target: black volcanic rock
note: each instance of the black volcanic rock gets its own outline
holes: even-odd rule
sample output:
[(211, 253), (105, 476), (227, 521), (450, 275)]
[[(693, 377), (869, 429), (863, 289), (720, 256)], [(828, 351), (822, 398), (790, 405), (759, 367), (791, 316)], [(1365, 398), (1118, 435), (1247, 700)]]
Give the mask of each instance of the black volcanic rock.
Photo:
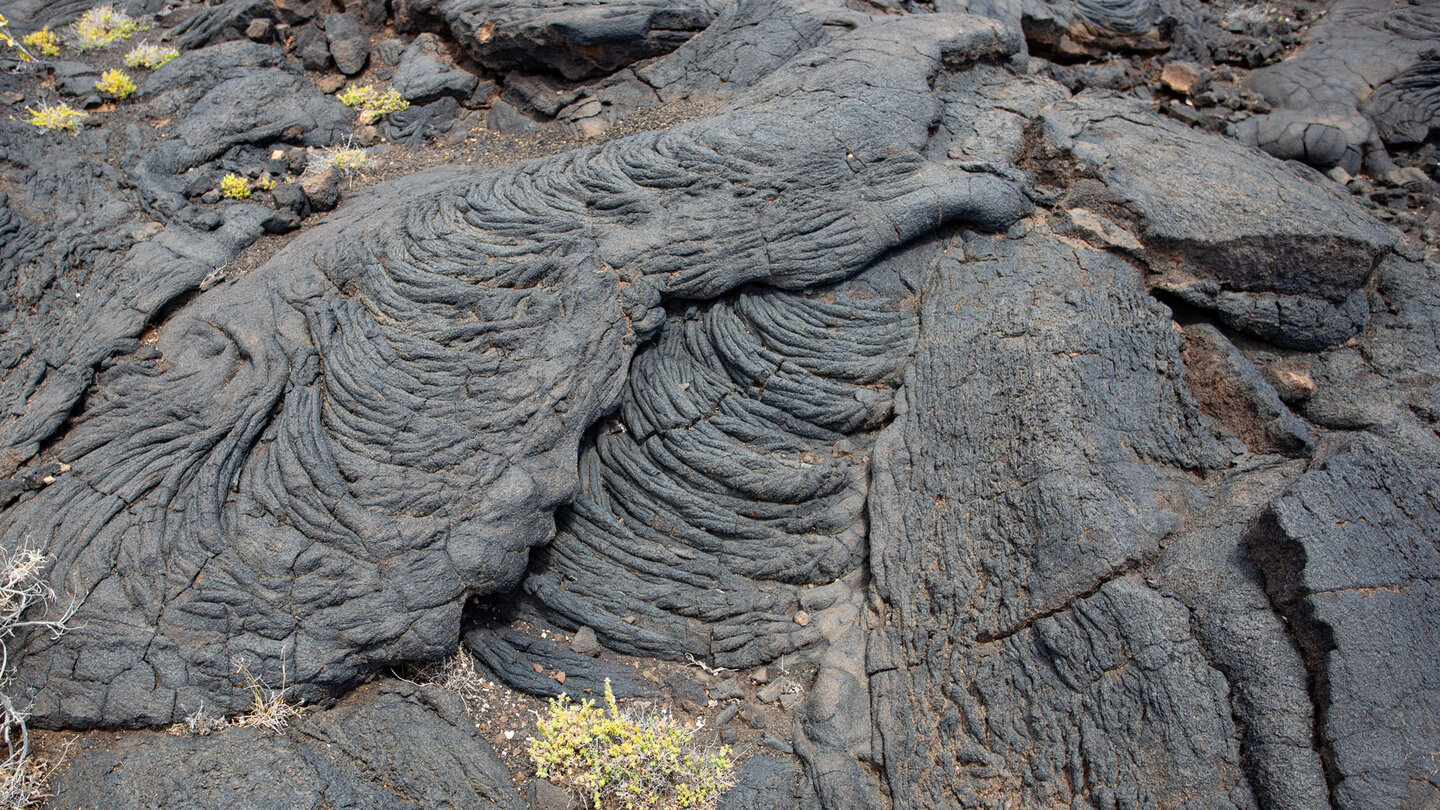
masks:
[[(143, 0), (148, 36), (186, 49), (123, 103), (95, 106), (77, 134), (39, 133), (18, 115), (0, 115), (0, 549), (41, 548), (51, 582), (81, 599), (70, 631), (14, 638), (9, 694), (40, 726), (87, 731), (55, 778), (53, 807), (553, 807), (565, 790), (519, 775), (536, 697), (616, 695), (743, 752), (725, 808), (1411, 808), (1433, 804), (1440, 624), (1440, 263), (1383, 219), (1423, 236), (1433, 213), (1433, 8), (1339, 0), (1321, 17), (1173, 0), (875, 0), (497, 2), (227, 3), (166, 9)], [(202, 737), (162, 735), (154, 727), (250, 706), (239, 664), (309, 708), (279, 734), (229, 726)], [(333, 97), (339, 70), (399, 89), (413, 104), (365, 127)], [(484, 709), (406, 682), (460, 649), (473, 659)], [(19, 110), (54, 91), (42, 72), (0, 74), (0, 103)], [(21, 1), (6, 17), (61, 25), (78, 7)], [(370, 147), (359, 171), (322, 166), (352, 136)], [(236, 201), (217, 188), (228, 173), (278, 184)], [(275, 46), (235, 40), (252, 21), (271, 25)], [(1174, 79), (1183, 61), (1204, 84), (1198, 95)], [(397, 34), (368, 50), (392, 10)]]
[(369, 57), (370, 49), (368, 33), (357, 16), (350, 13), (328, 14), (325, 19), (325, 31), (330, 53), (338, 69), (347, 76), (359, 73), (364, 67)]
[(1149, 283), (1189, 305), (1215, 311), (1226, 325), (1288, 348), (1317, 349), (1341, 343), (1365, 325), (1369, 310), (1364, 287), (1379, 261), (1397, 241), (1398, 235), (1361, 211), (1327, 179), (1236, 148), (1232, 141), (1157, 118), (1135, 104), (1086, 93), (1048, 108), (1041, 117), (1040, 142), (1032, 164), (1042, 178), (1053, 177), (1068, 190), (1061, 204), (1103, 216), (1128, 228), (1147, 249), (1143, 258), (1154, 275)]
[(709, 24), (716, 14), (711, 4), (700, 0), (667, 3), (660, 0), (587, 0), (580, 2), (556, 3), (533, 0), (402, 0), (395, 11), (402, 27), (432, 18), (442, 19), (462, 47), (478, 63), (496, 72), (519, 69), (552, 71), (572, 80), (608, 73), (642, 59), (668, 53)]
[(1440, 33), (1440, 9), (1428, 2), (1377, 3), (1366, 0), (1337, 0), (1311, 32), (1308, 47), (1280, 64), (1256, 72), (1247, 83), (1277, 109), (1272, 113), (1249, 119), (1236, 128), (1240, 139), (1286, 159), (1300, 159), (1323, 168), (1339, 165), (1354, 175), (1364, 165), (1382, 166), (1387, 161), (1382, 143), (1414, 141), (1440, 122), (1435, 117), (1433, 66), (1427, 65)]
[(1404, 455), (1374, 440), (1363, 438), (1311, 469), (1268, 506), (1248, 536), (1249, 547), (1265, 577), (1267, 592), (1292, 629), (1310, 671), (1322, 753), (1338, 807), (1372, 808), (1409, 806), (1438, 789), (1427, 753), (1439, 739), (1440, 664), (1433, 653), (1440, 638), (1440, 598), (1434, 586), (1440, 575), (1440, 476), (1436, 476), (1437, 450)]
[(526, 807), (510, 783), (508, 770), (477, 732), (457, 697), (437, 689), (392, 682), (364, 687), (334, 709), (309, 713), (278, 733), (261, 728), (223, 728), (203, 736), (175, 736), (153, 731), (127, 737), (119, 743), (97, 746), (92, 739), (71, 750), (65, 769), (55, 781), (47, 806), (59, 810), (103, 806), (120, 810), (166, 808), (194, 810), (233, 810), (237, 808), (284, 810), (319, 807), (492, 810), (522, 810)]
[[(927, 164), (917, 153), (938, 110), (927, 85), (941, 63), (1014, 51), (1019, 40), (988, 19), (961, 17), (899, 20), (874, 32), (869, 67), (857, 67), (840, 47), (811, 54), (804, 73), (780, 73), (718, 117), (487, 173), (445, 168), (413, 175), (358, 197), (259, 270), (178, 312), (158, 335), (158, 358), (118, 364), (101, 379), (95, 401), (56, 450), (73, 472), (5, 514), (0, 532), (53, 546), (58, 568), (82, 571), (81, 627), (51, 644), (36, 639), (22, 677), (37, 694), (36, 719), (51, 724), (137, 725), (172, 722), (203, 702), (226, 711), (245, 705), (228, 676), (231, 660), (244, 655), (269, 677), (286, 665), (300, 698), (314, 700), (390, 663), (437, 658), (454, 648), (464, 596), (513, 588), (524, 569), (528, 549), (551, 539), (553, 510), (575, 491), (574, 459), (583, 433), (617, 402), (632, 346), (664, 325), (666, 297), (711, 297), (756, 280), (795, 290), (845, 278), (889, 250), (950, 220), (996, 229), (1024, 214), (1029, 202), (1013, 183), (989, 172)], [(837, 103), (832, 86), (853, 95)], [(868, 72), (885, 83), (857, 83)]]
[(468, 97), (474, 90), (479, 82), (476, 76), (443, 61), (438, 39), (433, 34), (421, 34), (401, 55), (391, 82), (392, 87), (410, 101), (420, 103), (431, 101), (443, 95), (453, 95), (463, 99)]

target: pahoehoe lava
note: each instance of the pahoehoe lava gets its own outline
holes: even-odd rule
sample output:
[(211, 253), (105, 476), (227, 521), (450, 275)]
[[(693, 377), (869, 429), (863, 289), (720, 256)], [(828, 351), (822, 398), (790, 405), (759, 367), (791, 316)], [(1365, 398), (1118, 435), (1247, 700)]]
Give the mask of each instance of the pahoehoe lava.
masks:
[[(603, 694), (678, 714), (701, 740), (734, 742), (743, 756), (722, 808), (1428, 808), (1440, 793), (1440, 436), (1440, 207), (1435, 200), (1440, 12), (1429, 0), (1220, 4), (1192, 0), (354, 0), (229, 0), (213, 5), (134, 0), (140, 40), (178, 44), (181, 55), (141, 78), (135, 98), (105, 102), (92, 87), (126, 50), (68, 50), (0, 75), (0, 102), (18, 111), (56, 96), (91, 111), (77, 134), (41, 133), (17, 114), (0, 122), (0, 548), (43, 551), (48, 579), (80, 605), (69, 631), (10, 639), (13, 697), (28, 706), (41, 753), (72, 731), (85, 737), (53, 774), (50, 807), (552, 808), (560, 800), (523, 760), (536, 698)], [(279, 733), (195, 719), (246, 712), (257, 681), (310, 708)], [(490, 714), (415, 672), (460, 652), (476, 661)], [(88, 3), (0, 2), (15, 33), (69, 25)], [(394, 86), (409, 108), (357, 114), (331, 96), (347, 83)], [(360, 175), (323, 164), (345, 147), (366, 149)], [(224, 199), (223, 176), (238, 175), (251, 197)]]

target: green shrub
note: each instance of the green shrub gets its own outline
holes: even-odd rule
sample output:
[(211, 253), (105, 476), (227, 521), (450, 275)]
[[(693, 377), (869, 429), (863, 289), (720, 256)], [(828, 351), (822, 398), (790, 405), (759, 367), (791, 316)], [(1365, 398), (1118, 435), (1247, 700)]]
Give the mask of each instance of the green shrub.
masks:
[(128, 53), (125, 58), (125, 64), (133, 68), (140, 68), (154, 70), (179, 56), (179, 51), (174, 48), (166, 48), (147, 44), (137, 46)]
[(221, 179), (220, 190), (222, 195), (231, 199), (240, 200), (248, 198), (251, 194), (250, 182), (245, 178), (235, 173), (228, 173)]
[(667, 810), (671, 808), (713, 808), (723, 791), (733, 784), (731, 753), (727, 747), (706, 751), (694, 743), (690, 733), (669, 717), (634, 718), (620, 712), (607, 678), (604, 709), (588, 699), (576, 705), (566, 695), (551, 701), (547, 715), (538, 724), (538, 735), (529, 741), (529, 753), (539, 776), (563, 788), (571, 789), (594, 810)]
[(369, 85), (350, 86), (335, 97), (348, 107), (361, 107), (362, 113), (373, 119), (395, 112), (407, 109), (410, 105), (398, 91), (392, 89), (382, 92)]
[(54, 105), (42, 103), (38, 110), (33, 108), (26, 108), (30, 116), (27, 122), (45, 131), (65, 131), (76, 132), (79, 127), (79, 120), (89, 115), (62, 102)]
[(41, 29), (25, 36), (21, 41), (26, 45), (34, 48), (37, 53), (47, 57), (54, 57), (60, 55), (60, 42), (57, 36), (46, 26)]
[(350, 107), (361, 106), (374, 96), (375, 91), (371, 85), (351, 85), (336, 95), (337, 99), (346, 106)]
[(82, 50), (101, 48), (121, 39), (127, 39), (143, 29), (139, 22), (124, 12), (116, 10), (113, 6), (106, 5), (92, 8), (85, 12), (75, 24), (75, 31), (79, 38)]
[(102, 73), (102, 77), (95, 85), (96, 90), (105, 95), (121, 100), (125, 99), (137, 91), (137, 85), (128, 75), (119, 70), (108, 70)]

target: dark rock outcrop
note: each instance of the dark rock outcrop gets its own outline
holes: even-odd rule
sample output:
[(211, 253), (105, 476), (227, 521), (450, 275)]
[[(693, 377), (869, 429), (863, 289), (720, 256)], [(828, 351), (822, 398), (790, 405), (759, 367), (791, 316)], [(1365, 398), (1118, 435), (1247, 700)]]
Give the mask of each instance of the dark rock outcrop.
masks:
[(1039, 227), (1004, 238), (978, 237), (954, 241), (929, 279), (921, 301), (919, 348), (906, 380), (900, 414), (877, 443), (869, 512), (873, 588), (881, 606), (868, 635), (867, 666), (891, 799), (897, 807), (978, 806), (981, 795), (1033, 806), (1091, 796), (1137, 804), (1180, 795), (1208, 806), (1250, 807), (1224, 678), (1210, 666), (1190, 632), (1185, 609), (1129, 575), (1158, 553), (1162, 539), (1178, 526), (1190, 470), (1216, 469), (1230, 460), (1184, 386), (1179, 344), (1163, 309), (1142, 293), (1135, 268), (1098, 250), (1076, 249)]
[[(575, 489), (573, 463), (582, 434), (616, 403), (631, 347), (663, 326), (666, 297), (714, 297), (752, 281), (798, 290), (850, 276), (887, 251), (949, 220), (1003, 228), (1030, 204), (1011, 182), (984, 171), (928, 165), (917, 154), (939, 109), (927, 88), (940, 63), (1014, 52), (1019, 40), (991, 20), (961, 17), (899, 20), (872, 32), (869, 63), (856, 66), (842, 47), (809, 55), (804, 72), (781, 72), (719, 117), (484, 174), (445, 169), (413, 175), (358, 198), (256, 272), (177, 313), (158, 334), (157, 355), (114, 367), (58, 451), (73, 472), (4, 515), (4, 533), (52, 548), (57, 569), (81, 571), (82, 627), (54, 642), (34, 640), (21, 676), (37, 695), (36, 717), (45, 723), (127, 725), (171, 722), (203, 701), (225, 711), (244, 705), (227, 678), (232, 660), (245, 656), (268, 679), (287, 666), (299, 697), (314, 700), (385, 664), (440, 657), (455, 647), (463, 598), (515, 586), (531, 548), (551, 538), (553, 510)], [(886, 76), (884, 83), (857, 83), (865, 74)]]
[(1309, 666), (1321, 749), (1337, 806), (1360, 808), (1421, 806), (1440, 789), (1430, 754), (1439, 740), (1440, 665), (1435, 656), (1440, 618), (1440, 476), (1436, 476), (1436, 448), (1408, 457), (1375, 440), (1363, 438), (1314, 467), (1268, 506), (1248, 535), (1249, 546), (1264, 576), (1268, 594), (1291, 628)]
[(667, 1), (663, 0), (589, 0), (567, 3), (549, 3), (532, 0), (402, 0), (396, 4), (397, 20), (402, 29), (423, 26), (426, 20), (441, 19), (472, 59), (487, 68), (501, 73), (515, 69), (556, 72), (568, 79), (580, 79), (609, 73), (640, 60), (670, 52), (715, 19), (715, 8), (704, 0)]
[(1067, 188), (1062, 204), (1087, 216), (1077, 228), (1094, 230), (1088, 222), (1107, 220), (1125, 227), (1146, 249), (1141, 257), (1153, 274), (1148, 283), (1188, 305), (1214, 311), (1225, 324), (1283, 347), (1314, 350), (1338, 344), (1361, 329), (1369, 316), (1365, 286), (1380, 259), (1396, 244), (1398, 235), (1357, 208), (1346, 195), (1323, 177), (1311, 176), (1236, 148), (1233, 142), (1156, 117), (1133, 103), (1084, 94), (1045, 109), (1031, 164), (1043, 180)]
[[(1433, 805), (1440, 564), (1440, 263), (1381, 221), (1425, 202), (1434, 116), (1433, 8), (1338, 0), (1322, 22), (1274, 21), (1280, 42), (1241, 41), (1272, 21), (1187, 0), (1008, 0), (719, 2), (427, 0), (347, 4), (230, 2), (162, 11), (149, 35), (187, 48), (123, 105), (100, 107), (73, 138), (0, 116), (0, 548), (42, 548), (51, 581), (81, 599), (71, 631), (16, 640), (14, 691), (42, 726), (93, 730), (56, 777), (54, 807), (556, 807), (565, 791), (533, 779), (522, 795), (455, 697), (392, 679), (464, 648), (507, 699), (604, 694), (672, 708), (700, 733), (746, 746), (726, 808), (1188, 807), (1342, 810)], [(312, 707), (283, 734), (231, 727), (200, 738), (120, 731), (248, 708), (238, 664)], [(392, 83), (413, 105), (365, 125), (330, 96), (343, 78)], [(55, 91), (82, 103), (109, 53), (55, 69)], [(388, 183), (320, 164), (354, 135)], [(24, 105), (52, 90), (40, 74), (1, 74), (0, 104)], [(55, 22), (72, 6), (24, 1), (8, 17)], [(230, 172), (255, 181), (248, 200), (223, 199), (216, 185)], [(513, 767), (525, 740), (486, 729)], [(391, 9), (399, 35), (370, 47)]]
[(67, 810), (101, 806), (123, 810), (166, 808), (194, 810), (285, 810), (320, 807), (485, 810), (524, 810), (525, 805), (511, 784), (508, 770), (477, 732), (459, 699), (438, 689), (391, 682), (364, 687), (334, 709), (309, 713), (277, 733), (261, 728), (224, 728), (203, 736), (174, 736), (159, 732), (140, 733), (115, 741), (89, 737), (73, 748), (53, 782), (48, 808)]
[(1248, 82), (1277, 110), (1242, 122), (1236, 130), (1240, 139), (1282, 158), (1302, 160), (1322, 168), (1340, 166), (1353, 175), (1364, 165), (1382, 169), (1387, 162), (1381, 142), (1408, 142), (1435, 125), (1432, 69), (1425, 65), (1440, 33), (1440, 9), (1430, 2), (1373, 3), (1366, 0), (1337, 0), (1311, 31), (1307, 47), (1284, 62), (1257, 72)]

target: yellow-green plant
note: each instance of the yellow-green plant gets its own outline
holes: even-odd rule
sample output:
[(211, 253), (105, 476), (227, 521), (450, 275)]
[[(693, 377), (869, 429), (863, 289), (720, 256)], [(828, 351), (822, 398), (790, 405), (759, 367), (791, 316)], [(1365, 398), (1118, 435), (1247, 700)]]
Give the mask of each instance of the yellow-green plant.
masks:
[(247, 179), (235, 173), (227, 173), (222, 179), (220, 185), (220, 192), (226, 197), (237, 200), (247, 199), (251, 194), (251, 188)]
[(604, 709), (588, 699), (576, 704), (565, 695), (550, 702), (547, 716), (539, 721), (537, 735), (528, 742), (529, 754), (539, 776), (563, 788), (571, 789), (595, 810), (667, 810), (671, 808), (712, 809), (723, 792), (733, 783), (731, 753), (727, 746), (706, 751), (695, 743), (690, 733), (669, 717), (634, 718), (620, 711), (607, 678)]
[(21, 60), (27, 62), (31, 61), (33, 57), (21, 42), (17, 42), (8, 32), (8, 22), (4, 16), (0, 14), (0, 42), (16, 50)]
[(364, 167), (367, 161), (366, 151), (362, 148), (348, 146), (331, 148), (323, 153), (323, 164), (348, 175)]
[(108, 5), (88, 9), (75, 24), (75, 31), (79, 38), (82, 49), (88, 50), (103, 47), (121, 39), (128, 39), (143, 28), (139, 22), (129, 15)]
[(398, 91), (392, 89), (382, 92), (369, 85), (350, 86), (336, 96), (341, 103), (351, 107), (361, 106), (363, 113), (376, 118), (395, 112), (407, 109), (410, 105)]
[(381, 93), (377, 93), (372, 101), (363, 108), (365, 112), (380, 116), (407, 109), (410, 105), (398, 91), (392, 89)]
[(267, 175), (264, 175), (253, 183), (254, 188), (264, 191), (272, 191), (276, 185), (276, 181), (271, 177)]
[(337, 94), (336, 98), (343, 104), (350, 107), (361, 106), (374, 97), (375, 91), (371, 85), (352, 85)]
[(45, 26), (41, 30), (33, 32), (25, 36), (22, 41), (25, 45), (29, 46), (42, 56), (53, 57), (60, 55), (60, 40), (49, 27)]
[(102, 72), (102, 76), (95, 86), (96, 90), (105, 95), (121, 100), (125, 99), (137, 91), (137, 86), (133, 80), (122, 71), (113, 69)]
[(125, 64), (133, 68), (156, 69), (179, 56), (179, 51), (174, 48), (166, 48), (148, 44), (137, 46), (128, 53), (125, 58)]
[(45, 131), (67, 131), (74, 132), (78, 130), (80, 120), (89, 115), (62, 102), (54, 105), (42, 103), (38, 110), (33, 108), (26, 108), (30, 116), (27, 122)]

